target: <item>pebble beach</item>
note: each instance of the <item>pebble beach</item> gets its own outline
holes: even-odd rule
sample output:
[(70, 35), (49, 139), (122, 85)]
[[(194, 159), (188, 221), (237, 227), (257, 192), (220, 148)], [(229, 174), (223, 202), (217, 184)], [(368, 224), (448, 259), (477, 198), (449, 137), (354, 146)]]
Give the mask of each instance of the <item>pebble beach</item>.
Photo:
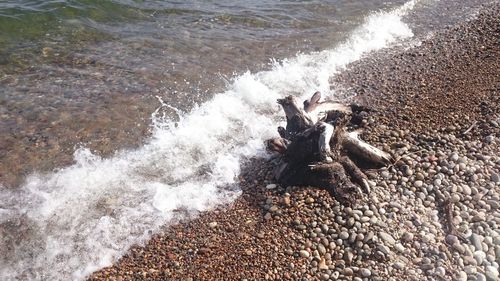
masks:
[(88, 280), (484, 280), (493, 281), (499, 279), (500, 239), (500, 162), (499, 25), (500, 4), (487, 5), (475, 18), (458, 25), (444, 28), (414, 47), (390, 52), (382, 50), (352, 64), (331, 82), (357, 94), (354, 101), (370, 106), (375, 109), (363, 122), (365, 140), (394, 154), (397, 161), (389, 167), (368, 171), (372, 192), (351, 206), (343, 206), (326, 191), (312, 187), (281, 187), (272, 179), (273, 159), (249, 158), (239, 178), (242, 195), (229, 206), (223, 206), (200, 215), (194, 219), (167, 226), (143, 246), (135, 246), (113, 266), (95, 272)]

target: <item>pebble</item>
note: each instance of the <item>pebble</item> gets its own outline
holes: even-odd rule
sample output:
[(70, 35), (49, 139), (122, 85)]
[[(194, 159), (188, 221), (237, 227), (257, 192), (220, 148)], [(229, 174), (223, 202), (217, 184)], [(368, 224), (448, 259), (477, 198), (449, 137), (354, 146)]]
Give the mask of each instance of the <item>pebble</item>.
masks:
[(419, 188), (423, 186), (423, 181), (419, 180), (418, 180), (414, 182), (414, 186), (418, 188)]
[(209, 225), (210, 228), (215, 228), (217, 226), (217, 222), (210, 222)]
[(310, 197), (309, 197), (304, 201), (308, 204), (310, 204), (315, 202), (314, 198)]
[(390, 255), (391, 252), (389, 248), (386, 246), (382, 244), (381, 244), (377, 246), (377, 249), (381, 252), (386, 255)]
[(456, 243), (452, 245), (453, 250), (454, 249), (461, 254), (463, 254), (465, 251), (465, 247), (459, 243)]
[(467, 273), (463, 271), (460, 271), (456, 276), (456, 280), (459, 281), (467, 281), (468, 277), (467, 279)]
[(497, 281), (499, 276), (499, 272), (498, 269), (492, 266), (486, 266), (485, 270), (485, 274), (488, 281)]
[(474, 252), (473, 256), (475, 260), (476, 260), (478, 265), (481, 265), (485, 259), (486, 258), (486, 254), (482, 251), (477, 251), (475, 252)]
[(378, 236), (385, 242), (391, 246), (395, 244), (396, 241), (395, 240), (390, 234), (383, 232), (379, 232)]
[(275, 184), (268, 184), (266, 187), (266, 189), (271, 190), (276, 188), (278, 186)]
[(457, 236), (450, 234), (448, 234), (445, 239), (446, 243), (450, 244), (448, 245), (453, 245), (460, 242), (459, 241), (459, 240)]
[(499, 183), (500, 182), (500, 178), (499, 174), (496, 173), (492, 173), (490, 177), (491, 181), (495, 183)]
[(308, 258), (310, 255), (310, 253), (308, 251), (304, 250), (300, 250), (299, 255), (300, 253), (300, 256), (304, 258)]
[(469, 275), (471, 275), (476, 274), (477, 270), (476, 266), (466, 266), (465, 268), (464, 266), (464, 271)]
[(396, 262), (391, 266), (397, 270), (401, 270), (405, 268), (405, 264), (401, 262)]
[(344, 240), (348, 239), (349, 235), (346, 231), (342, 231), (339, 236), (340, 239)]
[(446, 274), (446, 271), (444, 267), (440, 266), (439, 266), (437, 267), (436, 267), (435, 271), (436, 275), (441, 276), (439, 277), (444, 278)]
[(317, 247), (317, 249), (320, 255), (324, 255), (326, 252), (326, 248), (321, 244), (320, 243)]
[(402, 244), (398, 243), (394, 245), (394, 248), (398, 251), (402, 253), (405, 251), (405, 248)]
[(352, 268), (348, 267), (346, 268), (344, 268), (343, 273), (345, 276), (352, 276), (354, 273)]
[(478, 234), (474, 233), (472, 233), (470, 237), (470, 240), (472, 244), (475, 248), (477, 250), (482, 251), (482, 243), (481, 238)]
[(487, 280), (486, 276), (482, 273), (477, 273), (476, 276), (476, 281), (487, 281)]
[(285, 196), (283, 199), (283, 204), (286, 206), (290, 206), (291, 202), (290, 198), (289, 196)]
[(366, 278), (366, 277), (370, 277), (372, 274), (372, 273), (369, 269), (365, 268), (363, 268), (360, 270), (361, 276), (362, 276)]
[(405, 232), (402, 237), (402, 240), (405, 242), (412, 242), (414, 237), (414, 234), (410, 232)]
[(344, 253), (344, 257), (343, 257), (345, 261), (349, 264), (351, 263), (354, 257), (354, 255), (351, 251), (347, 251)]

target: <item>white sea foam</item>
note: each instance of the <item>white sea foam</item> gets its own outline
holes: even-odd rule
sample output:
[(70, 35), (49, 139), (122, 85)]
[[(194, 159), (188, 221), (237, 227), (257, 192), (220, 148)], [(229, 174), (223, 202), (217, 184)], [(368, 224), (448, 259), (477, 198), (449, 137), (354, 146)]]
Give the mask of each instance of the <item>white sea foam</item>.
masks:
[(137, 150), (120, 152), (112, 158), (103, 159), (93, 154), (87, 149), (79, 149), (75, 154), (76, 164), (46, 175), (31, 175), (23, 186), (16, 190), (0, 189), (0, 230), (7, 234), (1, 238), (0, 247), (3, 255), (0, 259), (0, 275), (4, 280), (25, 279), (50, 280), (82, 280), (95, 270), (110, 265), (135, 243), (142, 243), (162, 226), (177, 219), (180, 213), (196, 213), (233, 200), (240, 192), (235, 180), (240, 170), (240, 163), (248, 157), (264, 153), (262, 141), (275, 135), (276, 119), (281, 115), (275, 100), (285, 94), (298, 93), (308, 95), (317, 90), (332, 96), (329, 79), (349, 63), (359, 59), (368, 52), (385, 47), (401, 39), (413, 36), (411, 31), (400, 19), (415, 4), (413, 0), (401, 8), (391, 12), (375, 14), (367, 18), (366, 23), (352, 33), (349, 40), (332, 49), (296, 57), (274, 65), (272, 70), (254, 74), (248, 73), (234, 79), (226, 92), (215, 95), (213, 99), (185, 114), (181, 113), (177, 122), (162, 118), (158, 112), (153, 119), (154, 132), (147, 144)]

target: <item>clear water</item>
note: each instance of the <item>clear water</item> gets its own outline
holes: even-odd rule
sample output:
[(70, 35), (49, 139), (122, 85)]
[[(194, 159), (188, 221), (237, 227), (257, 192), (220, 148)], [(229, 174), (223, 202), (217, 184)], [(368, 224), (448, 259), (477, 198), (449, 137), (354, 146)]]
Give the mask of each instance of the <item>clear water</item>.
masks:
[(184, 111), (208, 100), (216, 93), (225, 90), (230, 79), (249, 70), (253, 72), (271, 68), (271, 59), (291, 58), (299, 52), (308, 53), (326, 49), (347, 38), (349, 32), (361, 24), (366, 16), (374, 11), (389, 10), (405, 1), (162, 1), (89, 0), (55, 1), (14, 0), (0, 2), (0, 123), (0, 156), (6, 160), (0, 163), (0, 181), (9, 186), (17, 186), (33, 171), (47, 171), (72, 163), (74, 147), (82, 145), (107, 156), (124, 147), (137, 147), (149, 133), (150, 115), (159, 104), (156, 96), (160, 95), (172, 106)]

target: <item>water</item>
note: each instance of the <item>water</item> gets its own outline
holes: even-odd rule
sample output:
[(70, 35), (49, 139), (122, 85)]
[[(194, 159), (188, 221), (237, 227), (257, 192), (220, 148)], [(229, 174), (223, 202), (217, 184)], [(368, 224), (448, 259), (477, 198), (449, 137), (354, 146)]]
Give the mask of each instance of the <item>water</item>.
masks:
[[(0, 94), (0, 151), (2, 158), (0, 169), (0, 276), (7, 280), (25, 279), (44, 280), (82, 280), (92, 272), (110, 264), (122, 255), (131, 245), (145, 241), (163, 225), (231, 201), (240, 194), (236, 179), (241, 165), (251, 156), (265, 156), (263, 140), (275, 135), (276, 122), (284, 122), (275, 99), (290, 94), (303, 97), (317, 90), (334, 99), (346, 98), (346, 94), (330, 82), (332, 76), (371, 51), (399, 44), (414, 44), (418, 39), (406, 21), (420, 17), (414, 11), (434, 9), (434, 1), (312, 1), (306, 2), (280, 1), (202, 1), (198, 2), (124, 1), (5, 1), (0, 4), (1, 59)], [(415, 29), (425, 34), (435, 22), (423, 17)]]
[(353, 29), (357, 27), (370, 12), (400, 5), (404, 1), (307, 1), (298, 3), (294, 1), (101, 1), (21, 1), (14, 0), (0, 2), (0, 123), (0, 156), (7, 160), (0, 162), (0, 181), (10, 186), (20, 186), (25, 176), (35, 171), (47, 171), (72, 163), (75, 146), (80, 144), (108, 157), (122, 147), (137, 147), (149, 132), (149, 117), (158, 105), (155, 95), (162, 95), (170, 105), (185, 111), (211, 98), (213, 94), (224, 90), (228, 80), (249, 70), (254, 72), (271, 68), (271, 59), (282, 59), (292, 57), (298, 52), (307, 53), (326, 49), (345, 39)]

